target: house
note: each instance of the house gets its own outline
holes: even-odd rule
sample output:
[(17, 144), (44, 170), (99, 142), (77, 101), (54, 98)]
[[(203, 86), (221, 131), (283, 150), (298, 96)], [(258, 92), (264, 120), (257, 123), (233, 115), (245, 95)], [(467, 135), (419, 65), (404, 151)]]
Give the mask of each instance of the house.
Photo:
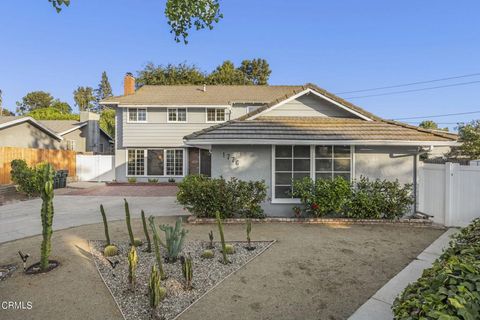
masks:
[(80, 121), (72, 120), (36, 120), (30, 117), (24, 116), (4, 116), (0, 117), (0, 146), (6, 146), (28, 148), (50, 149), (63, 150), (72, 150), (81, 153), (92, 152), (98, 154), (113, 154), (113, 138), (111, 137), (99, 127), (99, 115), (91, 112), (80, 112)]
[(278, 216), (290, 215), (292, 204), (298, 203), (298, 199), (292, 199), (290, 192), (293, 180), (308, 176), (317, 179), (341, 176), (347, 179), (353, 179), (365, 176), (370, 178), (397, 179), (402, 183), (415, 183), (418, 156), (435, 148), (456, 145), (457, 136), (446, 132), (431, 131), (397, 122), (385, 120), (358, 107), (312, 84), (293, 86), (145, 86), (135, 91), (133, 76), (127, 74), (125, 81), (125, 95), (107, 99), (102, 103), (113, 105), (117, 111), (116, 144), (116, 180), (123, 181), (130, 177), (136, 177), (140, 182), (150, 177), (165, 179), (171, 177), (179, 179), (187, 174), (206, 174), (215, 177), (235, 177), (245, 180), (263, 180), (267, 183), (269, 201), (264, 205), (267, 213)]

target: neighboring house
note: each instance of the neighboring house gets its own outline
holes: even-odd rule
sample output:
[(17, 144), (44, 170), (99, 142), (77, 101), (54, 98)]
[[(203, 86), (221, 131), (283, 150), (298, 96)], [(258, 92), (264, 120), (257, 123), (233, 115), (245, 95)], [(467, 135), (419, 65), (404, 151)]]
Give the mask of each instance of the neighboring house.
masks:
[(382, 119), (314, 85), (286, 86), (145, 86), (135, 91), (133, 77), (127, 75), (125, 83), (125, 96), (108, 98), (102, 103), (116, 106), (117, 111), (116, 144), (116, 179), (123, 182), (129, 177), (137, 177), (140, 182), (150, 177), (165, 179), (171, 177), (180, 178), (188, 174), (202, 173), (216, 177), (235, 177), (245, 180), (266, 180), (269, 202), (264, 205), (267, 213), (273, 215), (291, 215), (292, 204), (299, 201), (289, 196), (293, 180), (308, 176), (314, 179), (342, 176), (347, 179), (355, 179), (364, 176), (371, 178), (397, 179), (402, 183), (415, 183), (419, 155), (433, 148), (456, 145), (457, 136), (444, 132), (431, 131), (400, 123)]
[(80, 153), (113, 154), (113, 138), (99, 128), (98, 121), (100, 117), (96, 114), (88, 112), (80, 112), (80, 121), (70, 120), (36, 120), (30, 117), (21, 116), (5, 117), (0, 117), (0, 146), (8, 146), (30, 148), (72, 150)]

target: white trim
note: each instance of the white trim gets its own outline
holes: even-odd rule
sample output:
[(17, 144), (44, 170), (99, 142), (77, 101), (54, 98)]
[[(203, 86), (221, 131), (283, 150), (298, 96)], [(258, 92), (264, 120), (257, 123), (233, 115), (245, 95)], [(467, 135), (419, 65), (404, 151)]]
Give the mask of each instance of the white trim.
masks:
[[(166, 115), (166, 119), (167, 123), (187, 123), (188, 121), (188, 108), (184, 106), (184, 107), (167, 108)], [(178, 110), (180, 109), (185, 109), (185, 121), (179, 121), (178, 118)], [(178, 120), (173, 121), (169, 120), (169, 110), (176, 110), (176, 119)]]
[[(148, 121), (148, 113), (147, 108), (141, 107), (131, 107), (127, 108), (127, 115), (126, 122), (129, 123), (147, 123)], [(130, 113), (130, 109), (136, 109), (137, 111), (137, 119), (136, 121), (132, 120), (131, 121), (129, 115)], [(138, 118), (138, 109), (144, 109), (145, 111), (145, 120), (139, 121)]]
[[(188, 148), (176, 147), (163, 147), (165, 148), (159, 147), (149, 148), (127, 147), (125, 153), (126, 157), (125, 158), (126, 169), (125, 176), (127, 178), (182, 178), (186, 176), (187, 168), (188, 161), (186, 160), (187, 156)], [(142, 150), (144, 153), (144, 175), (128, 175), (128, 150)], [(182, 175), (166, 175), (167, 170), (166, 165), (167, 161), (166, 160), (166, 150), (183, 150), (182, 157)], [(164, 158), (163, 169), (164, 175), (148, 175), (148, 150), (163, 150)]]
[[(222, 123), (226, 122), (226, 117), (227, 113), (225, 108), (212, 107), (209, 107), (205, 108), (205, 119), (206, 123)], [(209, 121), (208, 118), (208, 109), (215, 109), (215, 121)], [(216, 120), (217, 118), (217, 111), (219, 110), (223, 110), (224, 112), (224, 120), (220, 121)]]
[(225, 145), (227, 144), (236, 145), (309, 145), (313, 144), (320, 145), (366, 145), (379, 146), (381, 145), (392, 146), (458, 146), (462, 143), (455, 141), (423, 141), (389, 140), (286, 140), (264, 139), (198, 139), (199, 140), (194, 139), (184, 139), (184, 143), (187, 145)]
[(325, 100), (329, 102), (334, 104), (342, 109), (355, 115), (363, 119), (369, 121), (373, 120), (369, 118), (356, 111), (355, 111), (320, 93), (312, 89), (309, 88), (305, 90), (282, 101), (277, 104), (270, 107), (266, 109), (261, 112), (250, 117), (246, 120), (252, 120), (279, 107), (308, 93), (312, 93)]
[[(228, 104), (226, 105), (219, 105), (197, 104), (199, 105), (193, 104), (156, 104), (122, 104), (124, 105), (119, 105), (116, 107), (121, 108), (174, 108), (228, 108), (232, 106)], [(106, 103), (109, 104), (114, 104), (113, 102), (111, 103)]]
[(33, 124), (39, 128), (47, 132), (59, 140), (63, 140), (63, 137), (58, 134), (39, 122), (31, 117), (27, 116), (22, 118), (16, 119), (13, 120), (5, 123), (0, 124), (0, 129), (8, 127), (25, 122), (29, 122)]
[(58, 133), (58, 134), (62, 136), (76, 130), (81, 128), (87, 125), (87, 122), (85, 122), (81, 124), (65, 131)]

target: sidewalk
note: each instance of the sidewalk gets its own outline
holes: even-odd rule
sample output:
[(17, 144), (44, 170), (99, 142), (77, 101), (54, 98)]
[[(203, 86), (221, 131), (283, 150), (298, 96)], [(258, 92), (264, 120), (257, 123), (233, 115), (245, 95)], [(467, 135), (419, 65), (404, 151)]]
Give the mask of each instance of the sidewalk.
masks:
[(408, 284), (417, 280), (422, 274), (424, 269), (429, 268), (432, 264), (442, 253), (443, 249), (447, 247), (450, 241), (450, 236), (458, 231), (458, 229), (450, 228), (421, 253), (418, 257), (388, 282), (358, 309), (357, 309), (353, 315), (349, 317), (349, 320), (392, 320), (393, 318), (391, 307), (395, 299), (405, 288)]

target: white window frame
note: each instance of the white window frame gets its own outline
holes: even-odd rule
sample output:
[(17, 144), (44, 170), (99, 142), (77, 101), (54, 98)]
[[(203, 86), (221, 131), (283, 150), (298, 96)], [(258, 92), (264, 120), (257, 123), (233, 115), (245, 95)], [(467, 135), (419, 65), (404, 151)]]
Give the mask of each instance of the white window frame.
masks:
[(67, 150), (76, 151), (76, 141), (71, 139), (67, 139), (69, 140), (66, 140), (67, 146)]
[[(127, 123), (147, 123), (148, 121), (148, 113), (147, 108), (127, 108)], [(138, 111), (141, 110), (145, 110), (145, 120), (138, 120)], [(137, 120), (130, 120), (130, 110), (132, 110), (135, 109), (137, 114), (137, 117), (136, 115)]]
[[(300, 204), (301, 202), (299, 198), (276, 198), (275, 193), (276, 181), (276, 175), (275, 177), (276, 169), (275, 165), (276, 155), (276, 145), (272, 145), (271, 148), (271, 203), (276, 204)], [(318, 145), (324, 145), (322, 144), (318, 144), (314, 145), (310, 145), (310, 178), (315, 181), (316, 179), (316, 167), (315, 159), (316, 161), (315, 148)], [(355, 146), (350, 144), (350, 181), (353, 181), (355, 176)], [(294, 146), (301, 146), (301, 144), (291, 144)], [(343, 145), (340, 143), (332, 146), (339, 145)], [(292, 153), (292, 159), (294, 159), (294, 155)]]
[[(188, 121), (188, 108), (180, 108), (177, 107), (173, 108), (167, 108), (166, 117), (167, 123), (187, 123)], [(185, 109), (185, 121), (179, 121), (178, 118), (178, 110), (180, 109)], [(176, 118), (178, 120), (172, 121), (174, 120), (169, 120), (169, 114), (170, 110), (175, 110)]]
[[(222, 123), (227, 121), (227, 109), (223, 108), (215, 107), (209, 107), (207, 108), (205, 108), (205, 119), (206, 123)], [(212, 121), (208, 120), (208, 112), (209, 108), (211, 110), (214, 109), (215, 111), (215, 121)], [(217, 114), (218, 110), (223, 110), (224, 114), (224, 120), (217, 120)]]
[[(180, 178), (185, 177), (187, 170), (188, 172), (187, 163), (187, 153), (186, 148), (174, 148), (168, 147), (162, 148), (159, 147), (155, 148), (126, 148), (126, 178), (132, 177), (149, 178), (153, 177), (164, 178)], [(164, 175), (148, 175), (148, 150), (163, 150), (164, 156), (164, 164), (163, 162), (164, 170)], [(143, 150), (144, 166), (144, 175), (128, 175), (128, 150)], [(167, 175), (167, 169), (166, 171), (167, 165), (166, 156), (167, 150), (183, 150), (182, 157), (183, 157), (182, 162), (182, 175)]]

